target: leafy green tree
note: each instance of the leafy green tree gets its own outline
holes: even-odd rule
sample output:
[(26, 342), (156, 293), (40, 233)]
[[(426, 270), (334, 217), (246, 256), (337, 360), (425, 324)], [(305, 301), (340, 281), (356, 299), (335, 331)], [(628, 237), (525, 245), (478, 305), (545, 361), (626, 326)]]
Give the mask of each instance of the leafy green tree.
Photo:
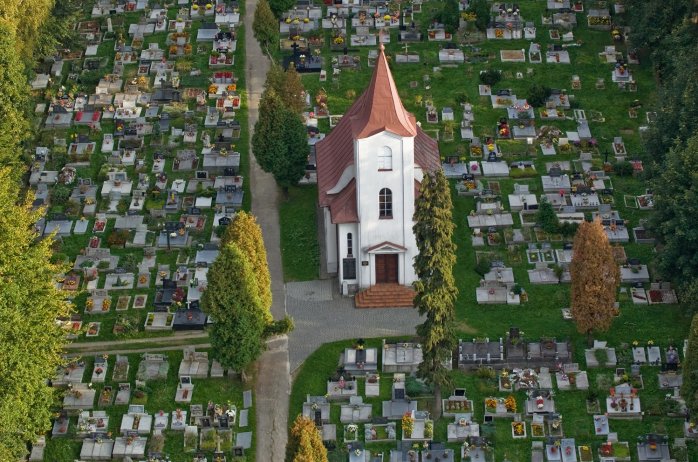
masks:
[(19, 56), (25, 57), (28, 63), (34, 59), (33, 53), (38, 37), (37, 31), (39, 31), (46, 20), (51, 16), (54, 5), (54, 0), (35, 0), (31, 1), (19, 0), (3, 0), (0, 4), (0, 18), (9, 26), (12, 33), (16, 34), (17, 40), (14, 44)]
[(55, 376), (57, 367), (63, 363), (61, 355), (67, 342), (64, 331), (55, 322), (56, 318), (69, 316), (72, 306), (66, 299), (66, 294), (55, 287), (55, 277), (67, 269), (51, 262), (53, 240), (51, 238), (39, 240), (34, 225), (41, 215), (40, 211), (32, 211), (32, 196), (17, 200), (22, 196), (9, 168), (2, 168), (0, 172), (0, 240), (0, 321), (0, 343), (2, 350), (0, 357), (0, 460), (7, 461), (23, 459), (28, 441), (50, 429), (51, 407), (55, 398), (54, 389), (45, 383)]
[(269, 0), (269, 5), (273, 13), (276, 18), (281, 18), (282, 14), (291, 9), (295, 3), (295, 0)]
[(681, 394), (685, 400), (688, 409), (693, 416), (698, 415), (698, 314), (693, 316), (688, 335), (688, 346), (685, 357), (682, 363), (682, 367), (683, 371), (682, 375), (683, 379), (681, 390)]
[(606, 331), (610, 328), (615, 312), (616, 293), (620, 280), (619, 270), (614, 258), (611, 247), (600, 220), (592, 222), (583, 222), (579, 227), (573, 242), (573, 258), (570, 265), (571, 285), (571, 310), (578, 332), (586, 334), (590, 342), (593, 331)]
[(559, 220), (554, 210), (552, 205), (548, 200), (544, 198), (539, 205), (538, 211), (536, 214), (536, 224), (547, 233), (554, 234), (558, 232), (560, 225)]
[(665, 167), (660, 176), (653, 181), (655, 211), (651, 217), (649, 225), (663, 245), (663, 249), (657, 256), (658, 269), (665, 278), (680, 281), (692, 281), (698, 273), (698, 228), (694, 225), (698, 212), (698, 133), (689, 140), (685, 148), (677, 147), (669, 151)]
[(328, 457), (327, 450), (323, 443), (321, 435), (314, 422), (310, 419), (302, 415), (298, 415), (293, 424), (291, 430), (291, 437), (287, 447), (287, 451), (289, 458), (292, 462), (328, 462)]
[(28, 104), (29, 89), (24, 72), (24, 67), (18, 53), (17, 38), (14, 31), (7, 21), (0, 18), (0, 115), (0, 162), (1, 166), (13, 166), (15, 176), (21, 173), (18, 167), (21, 161), (20, 152), (21, 154), (20, 144), (27, 138), (29, 131), (29, 125), (25, 116)]
[(439, 15), (440, 22), (444, 24), (445, 30), (449, 33), (453, 34), (457, 33), (459, 27), (460, 15), (459, 8), (459, 4), (458, 0), (445, 0), (443, 3), (443, 8)]
[(673, 29), (686, 18), (694, 2), (690, 0), (667, 0), (660, 2), (648, 2), (641, 0), (627, 0), (625, 4), (630, 31), (630, 39), (633, 46), (640, 48), (654, 48), (660, 45), (665, 37), (671, 34)]
[(278, 20), (274, 15), (267, 0), (260, 0), (257, 4), (254, 15), (253, 26), (254, 35), (263, 50), (267, 51), (278, 46), (279, 38), (279, 31)]
[(236, 244), (249, 261), (255, 276), (254, 280), (257, 287), (257, 295), (261, 303), (265, 320), (267, 324), (273, 322), (273, 317), (270, 310), (272, 302), (271, 283), (269, 268), (267, 262), (267, 256), (261, 228), (253, 215), (243, 211), (239, 211), (231, 224), (227, 226), (220, 245), (224, 246), (231, 242)]
[(55, 5), (51, 13), (42, 24), (39, 33), (35, 35), (34, 58), (41, 57), (49, 57), (55, 55), (56, 50), (60, 48), (74, 49), (81, 45), (81, 40), (79, 35), (75, 26), (80, 20), (82, 15), (81, 7), (82, 3), (81, 0), (55, 0)]
[(477, 29), (484, 32), (487, 28), (489, 24), (490, 20), (490, 6), (486, 0), (473, 0), (468, 8), (468, 12), (475, 13), (476, 17), (475, 24)]
[(231, 242), (222, 247), (208, 274), (208, 283), (201, 299), (202, 309), (212, 317), (214, 322), (209, 331), (212, 353), (224, 368), (230, 368), (244, 375), (246, 368), (261, 355), (264, 349), (263, 336), (265, 323), (263, 307), (257, 293), (258, 289), (252, 266), (240, 248), (235, 243)]
[(416, 204), (413, 229), (419, 254), (414, 258), (414, 269), (418, 279), (414, 285), (416, 292), (414, 303), (420, 314), (426, 316), (425, 322), (417, 326), (417, 334), (421, 337), (423, 348), (423, 360), (418, 369), (418, 375), (434, 385), (434, 415), (441, 415), (441, 389), (449, 384), (449, 370), (443, 365), (449, 361), (456, 342), (454, 327), (455, 311), (454, 306), (457, 290), (452, 270), (456, 260), (455, 253), (456, 247), (452, 240), (454, 225), (452, 218), (452, 206), (449, 185), (442, 170), (438, 168), (437, 172), (425, 174), (422, 180), (419, 199)]

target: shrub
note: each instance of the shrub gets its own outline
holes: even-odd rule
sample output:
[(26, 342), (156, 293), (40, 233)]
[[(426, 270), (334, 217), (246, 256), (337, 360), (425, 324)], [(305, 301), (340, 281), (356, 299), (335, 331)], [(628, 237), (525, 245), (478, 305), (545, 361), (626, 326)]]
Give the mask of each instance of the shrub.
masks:
[(549, 87), (538, 84), (533, 84), (528, 91), (527, 97), (527, 101), (531, 106), (536, 107), (541, 107), (545, 105), (546, 101), (551, 94), (551, 90)]
[(493, 86), (497, 84), (502, 78), (501, 71), (490, 69), (481, 72), (479, 76), (479, 80), (486, 85)]
[(481, 276), (483, 276), (488, 273), (491, 269), (491, 262), (489, 259), (485, 258), (480, 258), (474, 268), (475, 272)]
[(283, 319), (274, 321), (266, 326), (264, 332), (264, 337), (266, 338), (291, 332), (295, 327), (293, 319), (287, 315)]
[(51, 201), (56, 204), (64, 203), (70, 198), (71, 190), (68, 186), (60, 184), (56, 184), (51, 192)]
[(629, 176), (633, 175), (634, 170), (632, 164), (628, 161), (621, 161), (614, 164), (613, 169), (616, 174), (620, 176)]
[(111, 233), (107, 239), (107, 244), (110, 246), (124, 246), (128, 239), (130, 234), (128, 230), (116, 230)]

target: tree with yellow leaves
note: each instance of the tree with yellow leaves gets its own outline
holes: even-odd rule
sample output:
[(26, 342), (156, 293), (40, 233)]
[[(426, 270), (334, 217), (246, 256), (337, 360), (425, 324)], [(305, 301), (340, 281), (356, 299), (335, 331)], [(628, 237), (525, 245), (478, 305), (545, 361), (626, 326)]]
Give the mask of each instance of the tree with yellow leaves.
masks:
[(267, 261), (266, 249), (264, 243), (261, 229), (254, 216), (244, 211), (241, 211), (237, 213), (235, 218), (225, 231), (221, 244), (223, 246), (231, 242), (235, 243), (249, 262), (252, 268), (255, 278), (257, 292), (264, 314), (265, 321), (270, 324), (273, 320), (270, 309), (272, 304), (271, 283), (270, 274)]
[(597, 219), (593, 222), (583, 222), (576, 233), (573, 243), (573, 258), (570, 265), (571, 283), (571, 311), (577, 327), (578, 332), (586, 334), (591, 339), (592, 331), (606, 331), (610, 328), (615, 311), (614, 305), (620, 280), (619, 269), (614, 259), (611, 247), (601, 222)]
[(38, 240), (34, 225), (40, 217), (40, 212), (32, 210), (32, 196), (21, 199), (20, 189), (8, 167), (0, 171), (0, 270), (0, 343), (2, 350), (0, 357), (0, 461), (23, 460), (27, 442), (50, 429), (50, 407), (55, 399), (55, 390), (46, 383), (55, 376), (58, 365), (63, 363), (61, 355), (66, 343), (66, 334), (56, 322), (56, 318), (68, 316), (72, 310), (64, 292), (56, 288), (56, 276), (66, 269), (51, 262), (53, 239)]
[(291, 429), (291, 437), (287, 452), (293, 462), (328, 462), (327, 450), (322, 441), (321, 435), (314, 422), (310, 419), (302, 415), (298, 415)]

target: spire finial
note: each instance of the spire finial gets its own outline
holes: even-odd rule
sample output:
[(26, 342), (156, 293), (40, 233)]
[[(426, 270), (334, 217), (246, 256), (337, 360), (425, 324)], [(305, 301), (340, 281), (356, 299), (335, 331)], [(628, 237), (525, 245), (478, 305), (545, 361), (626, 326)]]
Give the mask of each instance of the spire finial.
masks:
[(385, 48), (384, 44), (381, 42), (379, 45), (379, 50), (382, 52), (384, 52)]

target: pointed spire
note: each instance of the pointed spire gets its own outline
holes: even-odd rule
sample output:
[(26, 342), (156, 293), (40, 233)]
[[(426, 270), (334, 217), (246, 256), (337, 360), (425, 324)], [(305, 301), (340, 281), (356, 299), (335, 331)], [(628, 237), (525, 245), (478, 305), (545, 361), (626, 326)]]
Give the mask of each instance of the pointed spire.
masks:
[(406, 110), (402, 104), (386, 58), (384, 44), (380, 43), (373, 75), (369, 86), (356, 103), (360, 107), (351, 117), (353, 134), (355, 139), (367, 138), (382, 131), (387, 131), (401, 136), (410, 137), (416, 136), (417, 130), (415, 117)]

